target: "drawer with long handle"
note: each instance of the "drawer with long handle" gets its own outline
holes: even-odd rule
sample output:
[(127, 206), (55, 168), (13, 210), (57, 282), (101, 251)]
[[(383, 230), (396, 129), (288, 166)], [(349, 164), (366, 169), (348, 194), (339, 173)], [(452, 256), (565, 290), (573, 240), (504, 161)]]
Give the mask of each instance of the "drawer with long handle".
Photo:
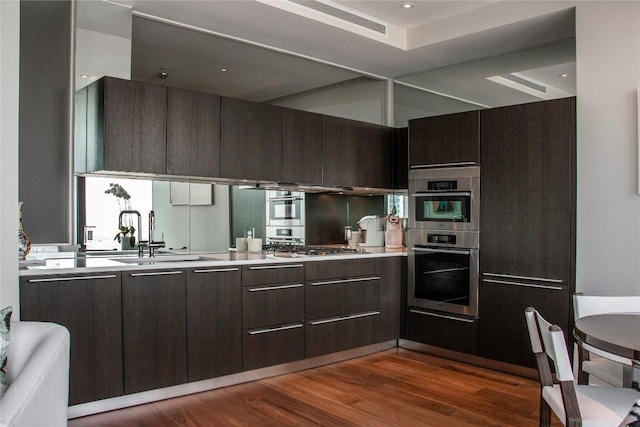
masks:
[(304, 280), (304, 275), (305, 267), (303, 263), (283, 263), (279, 264), (262, 264), (243, 266), (242, 268), (243, 286), (251, 286), (275, 284), (302, 283)]
[(304, 351), (305, 329), (303, 321), (282, 325), (266, 328), (260, 328), (245, 330), (243, 334), (243, 370), (245, 371), (299, 360), (305, 357)]
[(306, 282), (305, 296), (306, 310), (306, 318), (310, 320), (361, 312), (376, 310), (380, 309), (380, 275), (363, 277), (316, 281)]
[(355, 313), (343, 316), (307, 321), (305, 345), (307, 358), (360, 347), (375, 343), (379, 341), (380, 328), (380, 311), (375, 310), (361, 313)]
[(291, 284), (286, 284), (255, 286), (245, 286), (242, 290), (242, 302), (243, 324), (244, 329), (270, 326), (294, 322), (300, 322), (304, 320), (304, 287), (303, 283), (295, 283)]

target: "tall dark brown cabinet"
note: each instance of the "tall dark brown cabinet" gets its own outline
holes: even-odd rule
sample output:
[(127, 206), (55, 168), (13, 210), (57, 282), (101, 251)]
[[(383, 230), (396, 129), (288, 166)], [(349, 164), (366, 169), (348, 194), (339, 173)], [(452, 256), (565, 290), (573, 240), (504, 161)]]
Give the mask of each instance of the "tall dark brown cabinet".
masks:
[(493, 359), (533, 367), (536, 363), (532, 356), (523, 312), (527, 306), (534, 306), (548, 320), (559, 325), (565, 331), (569, 330), (575, 265), (575, 97), (485, 110), (481, 112), (481, 213), (480, 258), (481, 279), (479, 298), (479, 355)]
[(392, 128), (386, 126), (367, 123), (360, 123), (359, 141), (358, 170), (358, 186), (362, 187), (383, 188), (393, 188), (392, 177)]
[(359, 127), (359, 122), (352, 120), (329, 116), (324, 116), (323, 170), (323, 184), (331, 186), (347, 186), (354, 187), (358, 186)]

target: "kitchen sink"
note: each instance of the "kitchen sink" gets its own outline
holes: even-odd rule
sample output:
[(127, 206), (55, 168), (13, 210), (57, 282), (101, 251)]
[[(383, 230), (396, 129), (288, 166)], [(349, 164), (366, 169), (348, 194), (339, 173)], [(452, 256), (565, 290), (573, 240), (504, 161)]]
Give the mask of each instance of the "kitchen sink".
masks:
[(143, 257), (133, 257), (111, 258), (111, 260), (127, 264), (151, 264), (155, 263), (176, 262), (202, 261), (205, 260), (217, 260), (216, 258), (199, 256), (200, 255), (156, 255), (158, 256), (150, 257), (147, 256)]

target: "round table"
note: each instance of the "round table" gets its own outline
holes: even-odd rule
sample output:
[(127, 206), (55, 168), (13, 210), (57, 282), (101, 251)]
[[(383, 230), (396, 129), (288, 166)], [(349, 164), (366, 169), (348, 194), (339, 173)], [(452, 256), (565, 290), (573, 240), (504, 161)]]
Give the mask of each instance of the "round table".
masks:
[(574, 337), (580, 342), (612, 354), (631, 360), (631, 365), (624, 367), (624, 378), (623, 382), (625, 387), (631, 386), (633, 366), (640, 367), (640, 313), (610, 313), (583, 317), (575, 322)]

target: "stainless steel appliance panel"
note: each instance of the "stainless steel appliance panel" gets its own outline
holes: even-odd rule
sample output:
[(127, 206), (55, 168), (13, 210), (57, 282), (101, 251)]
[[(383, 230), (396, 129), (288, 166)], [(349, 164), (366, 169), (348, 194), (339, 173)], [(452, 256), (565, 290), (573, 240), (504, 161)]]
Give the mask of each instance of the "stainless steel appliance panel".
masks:
[(305, 196), (304, 192), (300, 192), (284, 190), (270, 190), (266, 192), (266, 210), (267, 226), (305, 226)]
[(480, 177), (480, 167), (457, 167), (455, 168), (436, 168), (411, 170), (409, 176), (409, 228), (416, 229), (450, 230), (463, 231), (479, 231)]
[(474, 317), (478, 315), (479, 255), (478, 250), (479, 232), (445, 232), (421, 230), (409, 230), (408, 285), (408, 302), (410, 306)]

